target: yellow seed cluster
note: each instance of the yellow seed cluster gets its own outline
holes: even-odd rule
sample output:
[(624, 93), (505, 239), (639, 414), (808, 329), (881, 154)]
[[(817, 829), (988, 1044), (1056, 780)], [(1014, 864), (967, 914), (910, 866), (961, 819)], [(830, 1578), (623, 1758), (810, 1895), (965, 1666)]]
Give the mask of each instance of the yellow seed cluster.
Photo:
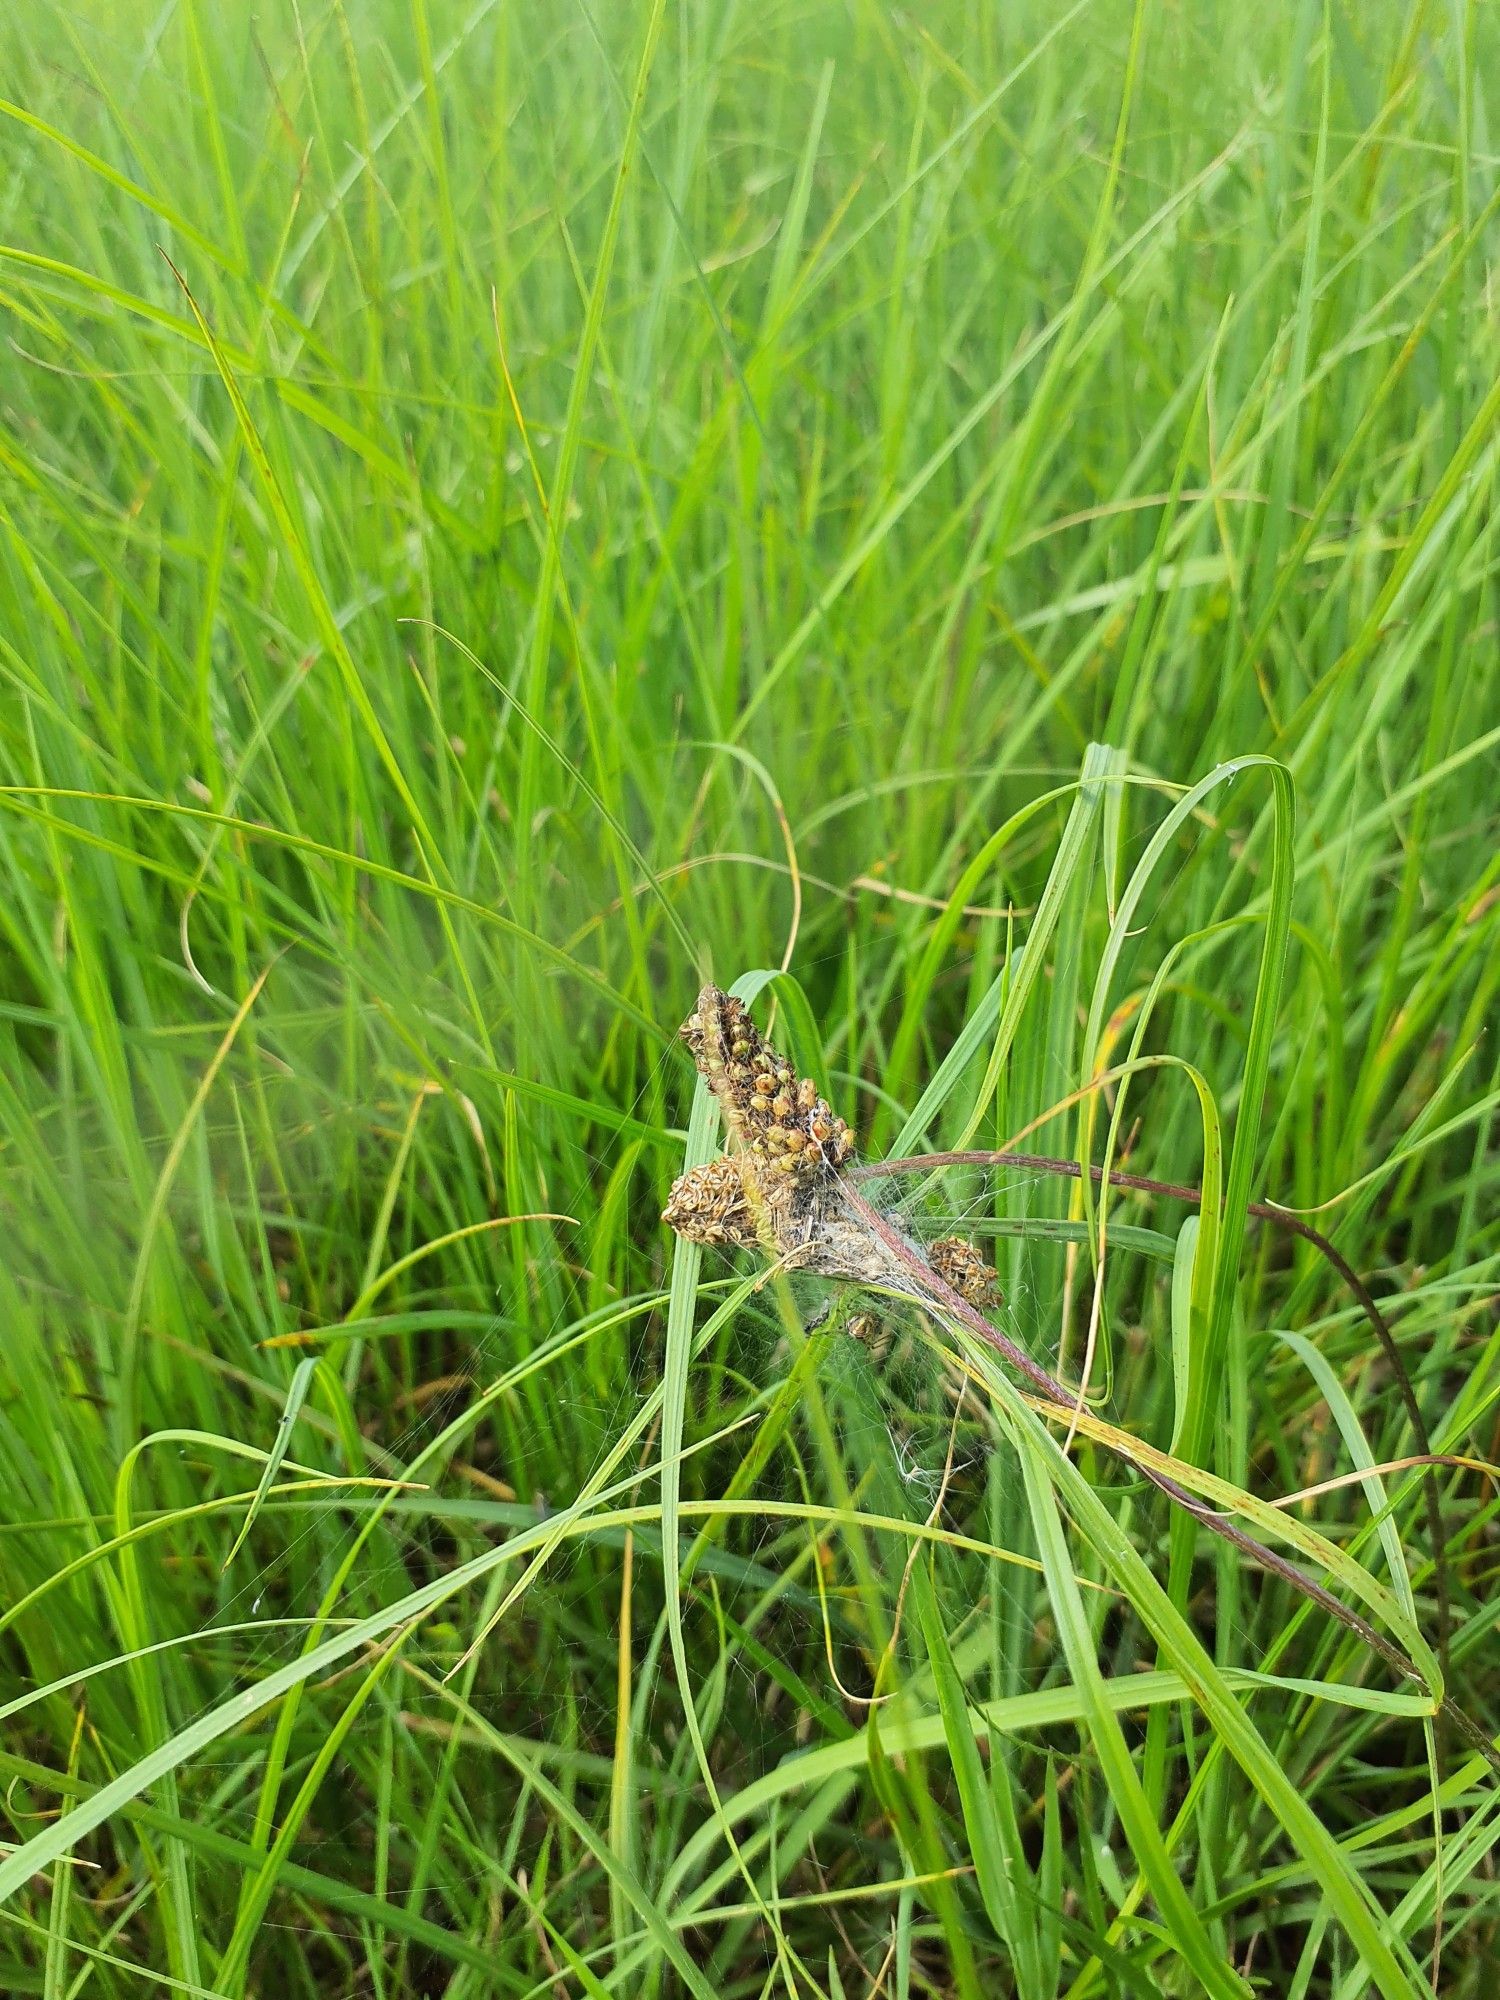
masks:
[(760, 1035), (741, 1001), (710, 984), (700, 991), (697, 1007), (680, 1031), (720, 1104), (732, 1146), (753, 1156), (770, 1173), (808, 1181), (842, 1167), (853, 1155), (853, 1138), (846, 1123), (831, 1110), (810, 1079), (798, 1079), (792, 1068)]

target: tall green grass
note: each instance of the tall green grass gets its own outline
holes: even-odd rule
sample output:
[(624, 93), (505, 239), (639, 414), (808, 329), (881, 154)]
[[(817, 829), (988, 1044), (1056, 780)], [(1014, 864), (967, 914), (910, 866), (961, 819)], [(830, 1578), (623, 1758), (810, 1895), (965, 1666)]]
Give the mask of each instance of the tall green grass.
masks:
[[(0, 1991), (17, 1994), (478, 1995), (1488, 1995), (1500, 1819), (1493, 1772), (1433, 1717), (1440, 1692), (1500, 1729), (1493, 1485), (1500, 1379), (1496, 1009), (1499, 984), (1495, 19), (1480, 6), (948, 5), (273, 0), (258, 9), (36, 3), (0, 27), (0, 782), (0, 1661)], [(980, 1351), (896, 1311), (871, 1347), (816, 1319), (820, 1293), (673, 1244), (656, 1219), (672, 1177), (718, 1142), (673, 1031), (706, 973), (743, 991), (879, 1154), (1010, 1142), (1206, 1188), (1202, 1212), (1026, 1173), (950, 1175), (920, 1197), (994, 1245), (1008, 1334), (1091, 1391), (1069, 1446)], [(1417, 1664), (1421, 1685), (1187, 1520), (1100, 1447), (1109, 1424), (1174, 1457), (1177, 1478), (1309, 1568)], [(1247, 1216), (1265, 1198), (1310, 1215), (1388, 1309), (1440, 1467), (1442, 1590), (1406, 1407), (1357, 1303), (1312, 1248)]]

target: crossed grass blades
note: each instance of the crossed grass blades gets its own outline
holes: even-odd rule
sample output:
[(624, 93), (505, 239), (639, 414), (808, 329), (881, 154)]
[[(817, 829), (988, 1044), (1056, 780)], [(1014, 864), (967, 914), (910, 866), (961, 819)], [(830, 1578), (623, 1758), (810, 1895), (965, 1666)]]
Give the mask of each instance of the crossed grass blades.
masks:
[[(1023, 1154), (973, 1151), (857, 1165), (850, 1127), (759, 1032), (741, 1000), (709, 982), (679, 1031), (722, 1113), (729, 1151), (677, 1178), (662, 1217), (680, 1236), (707, 1246), (758, 1250), (782, 1266), (914, 1301), (939, 1321), (955, 1323), (990, 1348), (1035, 1391), (1044, 1414), (1070, 1421), (1079, 1399), (983, 1315), (998, 1299), (992, 1276), (973, 1244), (952, 1236), (921, 1247), (864, 1199), (854, 1184), (857, 1178), (948, 1165), (1019, 1165), (1046, 1172), (1079, 1173), (1076, 1163)], [(1305, 1571), (1206, 1505), (1177, 1481), (1130, 1451), (1128, 1436), (1113, 1430), (1106, 1445), (1204, 1527), (1354, 1632), (1404, 1679), (1426, 1690), (1426, 1678), (1404, 1653)], [(1333, 1257), (1390, 1353), (1395, 1345), (1367, 1290), (1317, 1232), (1268, 1204), (1255, 1204), (1259, 1218), (1292, 1226)], [(1500, 1752), (1468, 1713), (1445, 1693), (1439, 1713), (1499, 1770)], [(1190, 1201), (1197, 1191), (1125, 1175), (1125, 1184)]]

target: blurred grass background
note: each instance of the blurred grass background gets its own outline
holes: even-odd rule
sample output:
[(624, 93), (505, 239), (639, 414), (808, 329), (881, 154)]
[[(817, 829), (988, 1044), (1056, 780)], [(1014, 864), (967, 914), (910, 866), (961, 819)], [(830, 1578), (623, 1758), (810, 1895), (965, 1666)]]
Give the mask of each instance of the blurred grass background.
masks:
[[(1353, 1300), (1311, 1251), (1234, 1219), (1247, 1194), (1310, 1210), (1385, 1298), (1436, 1449), (1495, 1458), (1500, 676), (1496, 643), (1496, 17), (1476, 4), (1238, 8), (1203, 0), (895, 9), (867, 0), (587, 7), (584, 1), (38, 5), (0, 26), (0, 779), (0, 1547), (5, 1993), (424, 1994), (1489, 1994), (1496, 1946), (1496, 1787), (1381, 1663), (1291, 1592), (1202, 1545), (1083, 1437), (1073, 1485), (1000, 1393), (963, 1398), (903, 1322), (885, 1355), (798, 1329), (816, 1296), (748, 1291), (723, 1261), (678, 1262), (656, 1216), (683, 1158), (693, 1079), (671, 1036), (700, 979), (775, 967), (780, 1029), (878, 1155), (928, 1088), (922, 1143), (1127, 1148), (1134, 1171), (1197, 1182), (1216, 1114), (1232, 1163), (1211, 1315), (1189, 1305), (1195, 1238), (1168, 1204), (1116, 1197), (1093, 1376), (1108, 1417), (1262, 1501), (1362, 1470), (1286, 1516), (1327, 1535), (1404, 1647), (1440, 1629), (1422, 1498), (1402, 1403)], [(1077, 1371), (1094, 1289), (1077, 1189), (1015, 1175), (948, 1195), (995, 1244), (1011, 1334)], [(1441, 1473), (1454, 1692), (1490, 1732), (1500, 1725), (1493, 1488), (1453, 1468)], [(1248, 756), (1290, 773), (1295, 828), (1258, 763), (1166, 820), (1182, 788)], [(1178, 1638), (1088, 1509), (1088, 1491), (1170, 1592)], [(1129, 1093), (1058, 1102), (1134, 1051)], [(1284, 1780), (1251, 1783), (1234, 1710)]]

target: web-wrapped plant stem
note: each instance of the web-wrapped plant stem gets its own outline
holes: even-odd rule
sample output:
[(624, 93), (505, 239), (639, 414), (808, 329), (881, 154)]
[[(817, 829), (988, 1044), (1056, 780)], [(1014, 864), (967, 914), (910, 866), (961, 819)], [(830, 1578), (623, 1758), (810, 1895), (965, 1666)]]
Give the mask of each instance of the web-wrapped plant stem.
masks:
[[(1074, 1162), (1046, 1162), (1019, 1154), (951, 1153), (857, 1167), (850, 1128), (757, 1031), (742, 1002), (709, 983), (680, 1031), (723, 1114), (729, 1150), (723, 1157), (687, 1172), (674, 1183), (663, 1218), (679, 1235), (708, 1245), (757, 1249), (791, 1267), (905, 1297), (960, 1326), (990, 1349), (1051, 1406), (1065, 1415), (1075, 1400), (1058, 1380), (993, 1324), (923, 1251), (864, 1198), (854, 1181), (885, 1173), (958, 1164), (1014, 1164), (1079, 1172)], [(1283, 1581), (1361, 1639), (1402, 1677), (1426, 1691), (1427, 1683), (1413, 1661), (1314, 1578), (1213, 1509), (1115, 1435), (1109, 1447), (1192, 1518), (1268, 1573)], [(1499, 1770), (1500, 1753), (1476, 1723), (1445, 1694), (1439, 1710)], [(1110, 1175), (1117, 1184), (1142, 1185), (1138, 1177)], [(1194, 1193), (1152, 1183), (1155, 1192)], [(1269, 1219), (1284, 1220), (1286, 1212), (1266, 1210)]]

